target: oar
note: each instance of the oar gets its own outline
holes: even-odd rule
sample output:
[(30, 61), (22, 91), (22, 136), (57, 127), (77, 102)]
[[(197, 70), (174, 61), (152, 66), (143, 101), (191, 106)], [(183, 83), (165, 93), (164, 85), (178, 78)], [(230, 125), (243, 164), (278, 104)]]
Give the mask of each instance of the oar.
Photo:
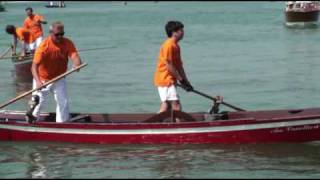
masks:
[(48, 85), (68, 75), (74, 72), (87, 65), (87, 63), (83, 63), (83, 64), (62, 74), (43, 84), (43, 85), (37, 88), (33, 89), (18, 96), (6, 102), (1, 105), (0, 104), (0, 109), (2, 109), (2, 108), (7, 106), (7, 105), (11, 104), (24, 97), (30, 94), (35, 91), (39, 90)]
[[(85, 49), (81, 49), (77, 51), (79, 52), (92, 51), (97, 50), (108, 49), (113, 47), (103, 47), (101, 48), (97, 48)], [(2, 60), (16, 58), (21, 57), (18, 55), (14, 56), (12, 56), (8, 57), (0, 56), (0, 60)], [(27, 57), (31, 57), (32, 59), (33, 55), (30, 56), (24, 56)]]
[[(206, 98), (210, 99), (214, 101), (217, 101), (217, 99), (206, 94), (201, 92), (194, 89), (191, 90), (191, 91)], [(223, 101), (220, 103), (223, 104), (228, 107), (232, 108), (238, 111), (247, 111), (243, 109), (230, 104)], [(176, 85), (178, 86), (182, 88), (183, 88), (183, 86), (179, 84)]]
[(11, 49), (11, 47), (10, 47), (5, 51), (4, 52), (1, 56), (0, 54), (0, 59), (4, 57)]
[[(4, 57), (0, 57), (0, 60), (12, 59), (13, 58), (19, 58), (23, 56), (16, 55), (14, 56)], [(24, 58), (31, 57), (33, 57), (33, 55), (29, 55), (31, 56), (24, 56)]]
[(91, 51), (98, 50), (107, 49), (114, 48), (112, 47), (99, 47), (101, 48), (96, 48), (86, 49), (82, 49), (78, 50), (78, 52)]

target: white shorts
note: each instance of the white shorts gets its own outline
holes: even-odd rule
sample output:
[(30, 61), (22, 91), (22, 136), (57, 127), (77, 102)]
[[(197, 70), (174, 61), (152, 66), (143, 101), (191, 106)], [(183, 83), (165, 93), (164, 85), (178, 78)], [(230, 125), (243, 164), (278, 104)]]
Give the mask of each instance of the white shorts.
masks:
[(41, 36), (37, 38), (34, 42), (29, 44), (25, 44), (25, 49), (28, 50), (34, 50), (39, 46), (43, 39), (43, 37)]
[(174, 101), (179, 100), (179, 97), (177, 93), (176, 87), (173, 85), (169, 86), (171, 87), (158, 87), (159, 97), (160, 95), (161, 102), (170, 101)]
[(35, 50), (36, 46), (36, 41), (34, 42), (29, 44), (25, 44), (25, 45), (24, 49), (27, 50), (31, 50), (29, 51), (34, 50)]
[(40, 43), (42, 42), (43, 38), (42, 36), (41, 36), (37, 38), (35, 42), (35, 48), (39, 47)]

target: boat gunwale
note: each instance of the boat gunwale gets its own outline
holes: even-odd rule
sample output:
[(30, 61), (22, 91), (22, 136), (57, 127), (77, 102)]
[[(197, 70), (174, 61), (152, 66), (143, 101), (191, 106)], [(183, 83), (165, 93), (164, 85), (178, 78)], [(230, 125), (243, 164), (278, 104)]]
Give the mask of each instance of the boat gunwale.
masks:
[[(0, 111), (0, 124), (5, 124), (19, 126), (32, 126), (42, 128), (40, 127), (78, 128), (83, 129), (87, 128), (92, 129), (97, 128), (99, 129), (106, 128), (123, 129), (121, 128), (132, 129), (141, 129), (146, 128), (151, 129), (166, 128), (170, 129), (175, 128), (195, 128), (199, 127), (222, 126), (244, 125), (268, 123), (281, 122), (298, 121), (320, 119), (320, 108), (308, 108), (304, 109), (295, 109), (273, 110), (256, 111), (236, 112), (229, 112), (229, 115), (238, 116), (238, 118), (234, 118), (217, 120), (210, 120), (204, 118), (209, 113), (201, 112), (192, 112), (187, 114), (191, 116), (198, 116), (197, 121), (189, 121), (177, 123), (175, 122), (146, 122), (135, 120), (122, 121), (120, 120), (100, 120), (99, 118), (117, 116), (125, 119), (127, 117), (134, 116), (138, 117), (141, 116), (147, 119), (158, 113), (140, 113), (116, 114), (78, 113), (71, 113), (74, 115), (87, 115), (96, 120), (89, 122), (75, 122), (57, 123), (53, 121), (38, 121), (32, 124), (27, 123), (25, 120), (25, 111), (12, 111), (8, 110)], [(265, 116), (270, 116), (269, 118), (263, 117), (264, 118), (254, 117), (258, 114), (268, 114)], [(53, 113), (43, 112), (40, 116), (46, 116), (49, 118)], [(301, 112), (305, 112), (305, 114), (301, 114)], [(297, 113), (290, 113), (295, 112)]]
[(33, 124), (28, 123), (25, 121), (17, 120), (19, 121), (4, 121), (0, 122), (0, 124), (10, 125), (15, 126), (20, 126), (40, 128), (59, 128), (82, 129), (128, 129), (126, 130), (135, 129), (166, 129), (189, 128), (193, 128), (212, 127), (231, 126), (235, 126), (244, 125), (242, 126), (251, 125), (255, 125), (273, 123), (283, 123), (295, 121), (302, 121), (320, 119), (320, 115), (313, 115), (309, 116), (297, 116), (289, 118), (260, 119), (250, 118), (242, 118), (230, 120), (217, 120), (207, 121), (185, 122), (177, 123), (169, 122), (163, 123), (159, 122), (155, 123), (127, 123), (93, 122), (88, 123), (76, 122), (61, 123), (51, 122), (46, 122), (40, 121)]

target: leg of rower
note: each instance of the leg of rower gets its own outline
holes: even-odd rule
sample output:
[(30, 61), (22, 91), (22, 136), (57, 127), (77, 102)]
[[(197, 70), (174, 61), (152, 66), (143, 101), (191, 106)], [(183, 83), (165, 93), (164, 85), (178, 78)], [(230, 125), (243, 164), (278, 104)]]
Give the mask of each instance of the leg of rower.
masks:
[(164, 112), (168, 110), (168, 104), (165, 100), (164, 102), (161, 102), (160, 105), (160, 110), (157, 112), (160, 113)]
[(56, 122), (61, 123), (61, 122), (65, 122), (69, 120), (69, 109), (67, 91), (65, 78), (64, 78), (54, 83), (53, 91), (55, 100), (57, 105), (56, 106)]
[(158, 112), (159, 113), (160, 113), (164, 112), (168, 110), (167, 94), (167, 87), (158, 87), (158, 91), (161, 102), (160, 104), (160, 108)]
[(37, 49), (38, 46), (39, 48), (39, 46), (41, 43), (43, 39), (43, 37), (41, 36), (37, 38), (36, 41), (36, 45), (35, 43)]
[[(172, 107), (172, 110), (177, 111), (181, 111), (181, 105), (179, 101), (180, 100), (175, 100), (177, 101), (172, 101), (171, 103)], [(180, 118), (175, 118), (176, 123), (177, 122), (181, 122)]]
[(36, 42), (32, 42), (34, 43), (30, 43), (28, 48), (30, 51), (30, 55), (33, 55), (35, 51), (36, 47)]
[[(34, 95), (38, 95), (39, 97), (39, 104), (36, 106), (35, 107), (33, 112), (32, 113), (33, 116), (37, 118), (38, 121), (40, 118), (40, 113), (46, 103), (48, 95), (49, 95), (50, 91), (51, 84), (46, 87), (41, 89), (42, 90), (36, 91), (32, 94)], [(33, 80), (33, 81), (33, 87), (35, 90), (36, 86), (35, 80)]]
[[(171, 103), (170, 102), (171, 108), (174, 111), (181, 111), (181, 105), (179, 99), (179, 98), (176, 87), (175, 85), (171, 85), (168, 89), (168, 99)], [(181, 122), (180, 118), (175, 118), (176, 123), (177, 122)]]

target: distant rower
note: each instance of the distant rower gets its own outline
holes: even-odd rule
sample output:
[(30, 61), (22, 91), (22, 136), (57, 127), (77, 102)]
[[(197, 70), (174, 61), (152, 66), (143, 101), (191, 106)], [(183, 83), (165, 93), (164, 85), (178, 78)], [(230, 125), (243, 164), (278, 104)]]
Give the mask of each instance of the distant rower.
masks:
[(33, 9), (30, 7), (29, 7), (25, 9), (27, 16), (24, 21), (23, 26), (25, 28), (29, 30), (33, 33), (35, 39), (35, 46), (38, 47), (43, 39), (43, 31), (41, 23), (42, 24), (47, 24), (47, 23), (44, 19), (44, 17), (38, 14), (33, 14)]
[(13, 37), (13, 43), (12, 54), (13, 56), (16, 55), (17, 40), (20, 40), (21, 44), (21, 49), (20, 56), (25, 56), (27, 51), (35, 52), (35, 39), (33, 33), (27, 29), (22, 27), (16, 27), (13, 25), (7, 25), (5, 30), (6, 30), (7, 33), (12, 35)]

